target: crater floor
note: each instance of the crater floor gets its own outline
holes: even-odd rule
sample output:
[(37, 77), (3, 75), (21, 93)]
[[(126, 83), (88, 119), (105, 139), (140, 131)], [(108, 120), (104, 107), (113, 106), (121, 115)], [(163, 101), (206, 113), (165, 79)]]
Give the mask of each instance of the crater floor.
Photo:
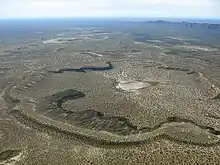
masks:
[[(78, 72), (74, 70), (70, 70), (61, 72), (52, 72), (45, 69), (36, 71), (23, 79), (21, 82), (17, 83), (6, 91), (4, 97), (12, 103), (14, 102), (12, 114), (15, 113), (17, 118), (25, 118), (30, 126), (34, 123), (46, 128), (48, 131), (55, 130), (59, 132), (65, 132), (65, 136), (74, 136), (83, 138), (85, 142), (103, 145), (134, 145), (140, 143), (149, 142), (149, 140), (160, 138), (170, 139), (174, 141), (179, 141), (190, 144), (209, 146), (219, 143), (220, 127), (219, 122), (212, 123), (213, 117), (205, 117), (204, 110), (212, 106), (214, 111), (220, 107), (218, 100), (212, 98), (214, 95), (218, 95), (218, 89), (212, 88), (212, 84), (199, 72), (193, 71), (189, 68), (181, 68), (169, 66), (158, 65), (150, 66), (150, 62), (146, 68), (140, 68), (138, 63), (134, 65), (126, 64), (122, 73), (114, 69), (107, 71), (90, 70), (86, 72)], [(113, 64), (116, 68), (123, 65), (121, 62)], [(128, 81), (134, 90), (129, 90), (128, 85)], [(138, 77), (143, 77), (141, 81)], [(118, 82), (119, 79), (124, 80)]]

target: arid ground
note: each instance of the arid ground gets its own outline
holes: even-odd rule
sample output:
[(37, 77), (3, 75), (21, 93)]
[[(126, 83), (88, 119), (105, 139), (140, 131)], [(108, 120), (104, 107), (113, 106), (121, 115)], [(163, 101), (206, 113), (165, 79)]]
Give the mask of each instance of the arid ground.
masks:
[(155, 165), (159, 164), (168, 165), (190, 164), (209, 165), (220, 164), (220, 30), (217, 25), (177, 23), (158, 21), (145, 22), (110, 20), (88, 21), (60, 20), (42, 21), (38, 20), (30, 21), (2, 21), (0, 28), (0, 165), (100, 165), (124, 164), (131, 165)]

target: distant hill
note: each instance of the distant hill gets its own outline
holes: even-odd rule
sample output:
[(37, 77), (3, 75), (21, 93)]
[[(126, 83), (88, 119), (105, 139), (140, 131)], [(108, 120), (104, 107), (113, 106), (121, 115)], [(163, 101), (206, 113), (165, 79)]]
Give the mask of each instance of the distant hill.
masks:
[(157, 20), (155, 21), (148, 21), (145, 23), (150, 24), (160, 24), (158, 25), (166, 24), (175, 25), (179, 25), (183, 26), (187, 28), (196, 28), (211, 29), (219, 29), (220, 31), (220, 24), (203, 23), (199, 23), (185, 22), (186, 21), (180, 22), (174, 22), (161, 20)]

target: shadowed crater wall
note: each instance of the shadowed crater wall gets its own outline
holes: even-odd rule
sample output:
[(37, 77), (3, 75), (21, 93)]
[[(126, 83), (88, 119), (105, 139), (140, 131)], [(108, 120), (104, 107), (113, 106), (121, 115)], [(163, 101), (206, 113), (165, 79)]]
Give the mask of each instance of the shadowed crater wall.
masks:
[(189, 123), (195, 125), (202, 129), (206, 130), (212, 134), (216, 135), (220, 135), (220, 131), (216, 130), (213, 128), (196, 124), (194, 121), (182, 118), (176, 117), (168, 117), (166, 121), (161, 123), (157, 125), (153, 128), (148, 127), (140, 128), (133, 124), (127, 119), (123, 117), (113, 116), (106, 116), (102, 113), (92, 109), (85, 110), (80, 112), (70, 111), (66, 110), (62, 108), (62, 104), (68, 100), (81, 98), (85, 97), (85, 94), (79, 91), (72, 89), (67, 89), (65, 91), (53, 94), (53, 95), (45, 97), (45, 101), (46, 101), (48, 106), (47, 107), (43, 107), (40, 105), (46, 105), (40, 102), (38, 106), (39, 106), (39, 111), (47, 111), (43, 113), (45, 114), (45, 115), (54, 119), (63, 119), (80, 127), (83, 127), (89, 129), (94, 129), (98, 131), (105, 131), (120, 135), (127, 135), (141, 133), (149, 132), (157, 129), (163, 126), (163, 124), (170, 123), (182, 123), (180, 122)]

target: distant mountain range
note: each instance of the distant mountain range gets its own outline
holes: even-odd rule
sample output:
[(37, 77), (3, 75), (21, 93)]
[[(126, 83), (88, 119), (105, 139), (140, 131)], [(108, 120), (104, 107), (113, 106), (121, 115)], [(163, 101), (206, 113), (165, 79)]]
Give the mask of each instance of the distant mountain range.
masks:
[(145, 23), (154, 24), (162, 24), (160, 25), (164, 24), (163, 25), (167, 24), (174, 25), (180, 25), (184, 26), (188, 28), (196, 28), (211, 29), (219, 29), (220, 31), (220, 24), (206, 23), (200, 23), (184, 22), (186, 21), (180, 22), (174, 22), (161, 20), (157, 20), (155, 21), (148, 21)]

